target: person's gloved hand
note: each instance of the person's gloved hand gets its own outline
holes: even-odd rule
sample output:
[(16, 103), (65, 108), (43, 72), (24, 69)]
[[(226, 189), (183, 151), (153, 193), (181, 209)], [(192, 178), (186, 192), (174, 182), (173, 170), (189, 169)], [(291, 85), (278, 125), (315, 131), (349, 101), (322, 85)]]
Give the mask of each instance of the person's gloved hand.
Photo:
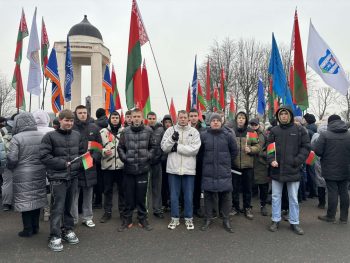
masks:
[(178, 144), (176, 143), (175, 143), (172, 148), (171, 151), (172, 152), (177, 152), (177, 148)]
[(172, 136), (172, 138), (176, 143), (179, 139), (179, 133), (176, 131), (175, 130)]

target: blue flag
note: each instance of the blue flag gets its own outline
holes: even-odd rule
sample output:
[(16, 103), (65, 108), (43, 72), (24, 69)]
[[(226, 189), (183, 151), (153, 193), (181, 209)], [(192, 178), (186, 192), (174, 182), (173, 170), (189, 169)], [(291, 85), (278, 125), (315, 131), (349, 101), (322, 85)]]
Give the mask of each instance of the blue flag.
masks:
[[(270, 59), (268, 72), (272, 75), (273, 90), (281, 99), (282, 97), (283, 104), (287, 104), (288, 99), (289, 101), (288, 95), (287, 80), (278, 48), (276, 41), (274, 37), (274, 34), (272, 34), (272, 44), (271, 57)], [(289, 95), (291, 98), (290, 94)]]
[(115, 110), (115, 108), (113, 98), (113, 94), (111, 81), (109, 67), (107, 63), (105, 70), (103, 82), (103, 86), (105, 89), (105, 107), (106, 113), (107, 115)]
[(264, 88), (261, 76), (259, 76), (258, 87), (258, 101), (257, 112), (262, 116), (264, 115), (266, 106), (265, 98), (264, 93)]
[(194, 71), (192, 83), (192, 100), (191, 108), (197, 109), (197, 101), (198, 85), (197, 73), (196, 60), (196, 56), (195, 58)]
[(67, 36), (66, 52), (65, 71), (65, 76), (64, 95), (65, 99), (67, 102), (71, 101), (71, 86), (74, 79), (73, 72), (73, 66), (71, 56), (70, 46), (69, 41), (69, 37)]

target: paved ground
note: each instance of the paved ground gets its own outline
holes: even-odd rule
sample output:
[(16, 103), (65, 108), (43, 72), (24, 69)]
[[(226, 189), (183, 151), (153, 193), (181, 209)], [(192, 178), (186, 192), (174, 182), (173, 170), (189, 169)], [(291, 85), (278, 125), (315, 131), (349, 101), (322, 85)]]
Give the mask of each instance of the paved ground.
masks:
[[(65, 245), (63, 252), (53, 253), (47, 247), (49, 224), (41, 221), (40, 233), (32, 238), (19, 238), (16, 233), (21, 230), (21, 218), (19, 213), (0, 211), (0, 262), (140, 262), (294, 262), (350, 262), (350, 225), (331, 224), (317, 221), (317, 215), (324, 213), (316, 207), (317, 203), (316, 199), (311, 199), (301, 205), (301, 217), (302, 225), (306, 233), (304, 236), (298, 236), (290, 231), (288, 222), (283, 222), (278, 232), (272, 233), (266, 230), (270, 221), (270, 217), (263, 217), (255, 211), (255, 218), (252, 222), (246, 219), (242, 215), (231, 218), (235, 233), (231, 235), (222, 229), (219, 218), (208, 232), (203, 232), (199, 230), (201, 219), (195, 219), (195, 231), (187, 231), (183, 223), (175, 230), (171, 231), (167, 229), (168, 218), (161, 220), (150, 216), (150, 221), (154, 228), (150, 233), (136, 226), (123, 233), (116, 232), (120, 222), (116, 216), (105, 225), (98, 222), (103, 210), (94, 210), (96, 226), (93, 230), (80, 225), (76, 228), (76, 232), (81, 242), (77, 246)], [(258, 200), (253, 200), (256, 208)]]

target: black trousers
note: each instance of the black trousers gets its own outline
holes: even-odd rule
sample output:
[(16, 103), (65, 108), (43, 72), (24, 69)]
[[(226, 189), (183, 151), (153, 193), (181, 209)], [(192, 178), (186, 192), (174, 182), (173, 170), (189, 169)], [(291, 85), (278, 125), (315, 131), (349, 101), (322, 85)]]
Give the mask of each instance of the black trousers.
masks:
[[(219, 206), (219, 210), (223, 218), (224, 219), (228, 219), (232, 201), (231, 199), (232, 193), (230, 192), (216, 192), (204, 191), (204, 199), (205, 213), (206, 219), (212, 219), (213, 217), (213, 210), (215, 210), (217, 206), (218, 205)], [(219, 202), (217, 205), (217, 201), (219, 201)]]
[(232, 183), (233, 187), (232, 198), (232, 207), (236, 208), (236, 210), (240, 210), (240, 205), (239, 198), (240, 188), (242, 189), (243, 199), (243, 207), (244, 209), (251, 208), (252, 187), (253, 175), (253, 168), (248, 168), (244, 169), (236, 169), (243, 174), (239, 175), (234, 173), (232, 173)]
[(102, 170), (103, 179), (104, 185), (104, 209), (106, 213), (110, 213), (112, 212), (113, 194), (113, 186), (115, 182), (117, 184), (118, 196), (118, 206), (120, 217), (121, 218), (125, 217), (124, 216), (125, 210), (125, 197), (123, 185), (123, 172), (122, 168), (117, 170)]
[(94, 185), (93, 192), (94, 200), (94, 204), (102, 204), (102, 196), (104, 192), (104, 183), (103, 181), (104, 177), (102, 172), (101, 167), (98, 163), (96, 166), (97, 182), (97, 183), (98, 184)]
[(330, 218), (335, 218), (338, 202), (338, 195), (340, 199), (340, 220), (345, 221), (349, 220), (348, 219), (349, 200), (348, 187), (348, 181), (346, 180), (340, 181), (336, 181), (326, 180), (326, 182), (328, 193), (328, 203), (327, 216)]
[(199, 168), (197, 165), (195, 178), (194, 185), (193, 202), (193, 211), (195, 212), (201, 208), (200, 204), (201, 190), (202, 170), (202, 169), (201, 164)]
[(37, 209), (33, 210), (20, 213), (22, 214), (23, 229), (26, 233), (27, 232), (33, 233), (33, 231), (38, 231), (39, 227), (39, 223), (40, 209)]
[(315, 180), (316, 175), (315, 174), (315, 170), (314, 166), (306, 165), (306, 166), (307, 177), (306, 186), (309, 191), (309, 198), (311, 198), (317, 196), (317, 188)]
[(168, 179), (168, 175), (166, 172), (166, 161), (162, 161), (162, 188), (161, 192), (162, 196), (162, 205), (165, 207), (170, 207), (170, 193)]
[(318, 187), (318, 193), (319, 205), (325, 205), (326, 203), (326, 189), (323, 187)]
[(269, 183), (264, 183), (266, 184), (258, 184), (259, 194), (260, 199), (260, 203), (262, 207), (266, 205), (267, 198), (268, 194), (269, 187)]
[(59, 180), (50, 182), (51, 198), (51, 203), (50, 226), (50, 237), (61, 237), (61, 227), (64, 231), (67, 230), (73, 230), (74, 226), (74, 219), (72, 213), (71, 214), (72, 209), (74, 196), (78, 189), (78, 179), (77, 178), (70, 180)]
[(128, 221), (131, 221), (134, 209), (137, 208), (138, 214), (138, 220), (142, 220), (147, 218), (147, 210), (146, 203), (148, 183), (148, 173), (142, 173), (144, 174), (135, 175), (125, 174), (124, 179), (125, 198), (126, 204), (125, 216)]

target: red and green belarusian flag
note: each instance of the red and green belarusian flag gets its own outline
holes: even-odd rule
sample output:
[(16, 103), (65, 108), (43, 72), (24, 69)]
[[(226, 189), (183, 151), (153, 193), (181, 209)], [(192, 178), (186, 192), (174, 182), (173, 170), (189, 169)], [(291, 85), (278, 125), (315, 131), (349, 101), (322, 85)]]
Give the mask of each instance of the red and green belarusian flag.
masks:
[(292, 93), (293, 101), (296, 105), (298, 105), (301, 110), (305, 110), (309, 107), (308, 98), (307, 84), (306, 79), (306, 75), (303, 58), (302, 48), (300, 35), (298, 19), (297, 10), (295, 12), (294, 21), (292, 41), (292, 50), (294, 50), (294, 60), (291, 67), (294, 68), (290, 71), (294, 75), (290, 79), (291, 85), (291, 89)]
[(141, 106), (140, 108), (143, 112), (145, 120), (147, 117), (147, 115), (151, 110), (150, 93), (149, 88), (148, 75), (146, 65), (144, 60), (142, 71), (142, 87)]
[(142, 20), (137, 4), (136, 0), (133, 0), (132, 5), (130, 27), (129, 41), (128, 52), (127, 67), (126, 82), (126, 91), (125, 89), (127, 109), (135, 108), (135, 97), (134, 99), (135, 90), (142, 90), (141, 64), (142, 62), (141, 50), (141, 46), (149, 40), (144, 26)]
[(42, 70), (44, 73), (47, 64), (48, 62), (48, 57), (49, 41), (47, 33), (46, 28), (43, 17), (42, 18), (42, 22), (41, 39), (41, 62)]
[(189, 112), (190, 112), (191, 108), (191, 98), (190, 83), (189, 85), (187, 94), (186, 107), (186, 111)]
[(306, 164), (309, 165), (314, 165), (317, 159), (317, 157), (314, 151), (310, 151), (309, 155), (306, 160)]
[(220, 93), (219, 100), (220, 106), (222, 110), (225, 110), (226, 95), (225, 88), (225, 77), (224, 68), (222, 68), (220, 72)]
[(85, 153), (82, 157), (82, 161), (84, 169), (86, 170), (92, 167), (93, 167), (93, 159), (90, 153), (91, 152), (89, 152)]
[(22, 13), (18, 32), (16, 48), (15, 56), (14, 60), (16, 63), (13, 77), (12, 82), (12, 87), (17, 90), (16, 91), (16, 107), (17, 109), (21, 108), (25, 110), (25, 100), (23, 88), (23, 84), (22, 79), (20, 66), (22, 59), (23, 39), (29, 35), (25, 17), (24, 11), (22, 8)]
[(173, 98), (171, 98), (171, 102), (169, 112), (171, 116), (173, 124), (175, 125), (177, 121), (177, 115), (173, 100)]
[(268, 114), (269, 120), (275, 119), (274, 118), (274, 116), (277, 111), (279, 107), (279, 104), (278, 99), (274, 91), (273, 92), (272, 78), (270, 78), (270, 82), (268, 96)]
[(234, 120), (235, 110), (235, 106), (233, 97), (231, 94), (230, 104), (229, 113), (229, 117), (228, 115), (229, 120), (233, 121)]
[(122, 108), (121, 106), (120, 97), (117, 86), (117, 82), (116, 75), (114, 68), (114, 65), (112, 63), (111, 85), (112, 85), (113, 98), (115, 107), (115, 110), (118, 110)]
[(276, 149), (275, 142), (271, 143), (267, 146), (267, 154), (272, 154), (276, 152)]
[(219, 94), (218, 89), (215, 85), (214, 89), (213, 96), (212, 100), (213, 112), (216, 112), (221, 109), (219, 101)]
[(209, 110), (212, 110), (212, 102), (211, 91), (212, 87), (211, 86), (211, 81), (210, 68), (209, 57), (208, 59), (206, 71), (206, 101), (207, 105), (209, 108)]
[(95, 141), (89, 141), (88, 144), (88, 150), (97, 151), (97, 152), (101, 152), (103, 147), (102, 146), (101, 144)]
[(198, 79), (198, 88), (197, 103), (197, 107), (198, 109), (196, 110), (205, 111), (206, 109), (206, 102), (204, 98), (202, 88), (200, 84), (200, 82)]
[(247, 141), (254, 142), (258, 143), (256, 142), (258, 142), (258, 134), (255, 132), (247, 132)]

